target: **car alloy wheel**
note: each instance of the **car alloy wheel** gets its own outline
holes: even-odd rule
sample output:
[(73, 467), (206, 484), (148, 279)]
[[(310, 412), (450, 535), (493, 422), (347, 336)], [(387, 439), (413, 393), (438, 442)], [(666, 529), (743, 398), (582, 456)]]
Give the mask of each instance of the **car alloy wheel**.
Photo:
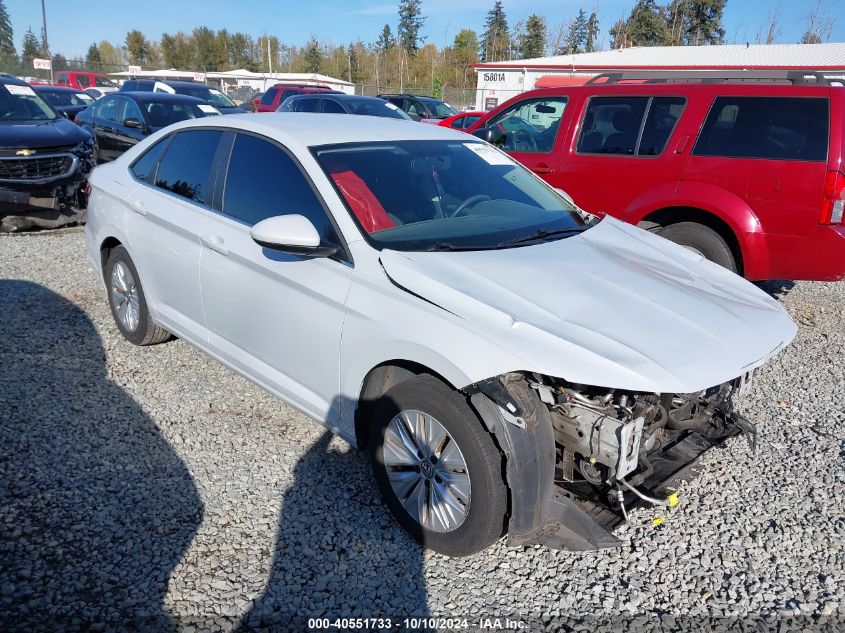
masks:
[(465, 459), (455, 440), (434, 417), (418, 410), (404, 410), (392, 418), (385, 432), (384, 443), (384, 463), (390, 484), (396, 496), (410, 516), (426, 529), (440, 533), (450, 532), (458, 528), (467, 517), (471, 496), (471, 484)]
[(126, 330), (133, 332), (137, 329), (140, 321), (140, 306), (136, 281), (128, 267), (123, 262), (117, 261), (112, 269), (111, 280), (111, 298), (116, 315)]

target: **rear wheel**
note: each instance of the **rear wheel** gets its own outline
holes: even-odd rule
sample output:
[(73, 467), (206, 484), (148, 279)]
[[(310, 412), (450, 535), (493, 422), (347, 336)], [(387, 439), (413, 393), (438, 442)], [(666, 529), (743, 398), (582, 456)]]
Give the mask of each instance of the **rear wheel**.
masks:
[(370, 438), (370, 449), (373, 472), (383, 498), (398, 521), (412, 536), (426, 547), (445, 555), (464, 556), (485, 549), (502, 535), (507, 507), (507, 489), (502, 476), (502, 457), (492, 437), (461, 395), (431, 375), (421, 375), (396, 385), (377, 403)]
[(109, 303), (114, 320), (124, 338), (137, 345), (149, 345), (164, 342), (171, 337), (170, 333), (157, 325), (151, 317), (137, 271), (128, 253), (123, 246), (118, 246), (111, 251), (105, 270), (105, 278), (108, 290)]
[(733, 272), (738, 270), (736, 260), (727, 242), (715, 231), (709, 227), (695, 222), (681, 222), (667, 226), (660, 230), (657, 234), (699, 254)]

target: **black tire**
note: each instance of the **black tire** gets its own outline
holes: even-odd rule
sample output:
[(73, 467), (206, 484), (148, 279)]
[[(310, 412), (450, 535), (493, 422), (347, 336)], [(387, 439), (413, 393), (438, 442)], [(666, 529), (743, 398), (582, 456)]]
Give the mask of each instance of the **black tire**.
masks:
[(694, 222), (681, 222), (667, 226), (659, 231), (659, 235), (682, 246), (689, 247), (699, 252), (707, 259), (716, 263), (733, 272), (737, 272), (737, 263), (733, 254), (726, 241), (715, 231), (707, 226)]
[[(402, 382), (389, 390), (376, 404), (370, 432), (369, 450), (374, 475), (384, 501), (399, 522), (416, 540), (429, 549), (448, 556), (466, 556), (487, 548), (503, 534), (507, 509), (508, 492), (503, 477), (503, 458), (491, 435), (468, 404), (465, 397), (431, 375), (421, 375)], [(444, 427), (460, 450), (466, 464), (471, 490), (466, 517), (460, 525), (452, 531), (442, 532), (427, 529), (406, 511), (389, 482), (387, 469), (384, 464), (383, 447), (386, 428), (398, 412), (415, 409), (431, 415)]]
[[(131, 343), (141, 346), (157, 344), (171, 339), (171, 334), (156, 324), (151, 317), (149, 311), (138, 273), (130, 256), (123, 246), (117, 246), (111, 252), (105, 267), (104, 273), (107, 290), (107, 297), (114, 321), (123, 336)], [(114, 269), (119, 264), (126, 266), (133, 277), (138, 306), (138, 318), (137, 325), (131, 329), (126, 326), (118, 315), (118, 310), (114, 293), (112, 287), (112, 277)]]

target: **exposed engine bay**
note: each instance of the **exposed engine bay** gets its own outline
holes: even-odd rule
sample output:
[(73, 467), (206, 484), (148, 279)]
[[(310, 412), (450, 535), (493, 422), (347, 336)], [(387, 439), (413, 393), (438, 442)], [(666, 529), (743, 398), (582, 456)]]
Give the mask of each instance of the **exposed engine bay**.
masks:
[[(577, 499), (610, 511), (620, 519), (625, 517), (627, 510), (644, 502), (659, 505), (674, 505), (671, 493), (684, 477), (684, 471), (706, 450), (739, 432), (746, 433), (752, 450), (757, 445), (754, 427), (734, 410), (733, 396), (750, 382), (749, 375), (700, 392), (687, 394), (646, 394), (596, 388), (536, 376), (530, 385), (549, 408), (557, 451), (555, 483)], [(607, 528), (618, 521), (603, 521)]]
[(642, 504), (671, 507), (678, 504), (678, 488), (698, 474), (697, 461), (702, 454), (732, 436), (745, 433), (752, 451), (756, 449), (756, 432), (753, 425), (734, 409), (734, 397), (750, 386), (751, 372), (727, 382), (700, 392), (655, 394), (586, 386), (534, 373), (509, 373), (471, 385), (471, 401), (496, 437), (507, 457), (506, 472), (512, 491), (509, 542), (515, 545), (539, 544), (560, 549), (587, 550), (621, 546), (611, 531), (628, 518), (628, 511)]

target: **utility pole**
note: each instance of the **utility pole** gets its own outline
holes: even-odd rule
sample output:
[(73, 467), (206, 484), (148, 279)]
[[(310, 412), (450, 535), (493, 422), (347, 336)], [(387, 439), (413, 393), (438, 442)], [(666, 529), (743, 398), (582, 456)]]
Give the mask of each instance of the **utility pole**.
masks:
[(271, 45), (271, 41), (269, 35), (267, 36), (268, 62), (269, 72), (271, 75), (273, 71), (272, 68), (272, 64)]
[(47, 59), (50, 60), (50, 80), (53, 84), (53, 70), (51, 57), (49, 51), (48, 39), (47, 34), (47, 24), (46, 17), (45, 0), (41, 0), (42, 14), (43, 26), (44, 46), (45, 50), (44, 52)]

